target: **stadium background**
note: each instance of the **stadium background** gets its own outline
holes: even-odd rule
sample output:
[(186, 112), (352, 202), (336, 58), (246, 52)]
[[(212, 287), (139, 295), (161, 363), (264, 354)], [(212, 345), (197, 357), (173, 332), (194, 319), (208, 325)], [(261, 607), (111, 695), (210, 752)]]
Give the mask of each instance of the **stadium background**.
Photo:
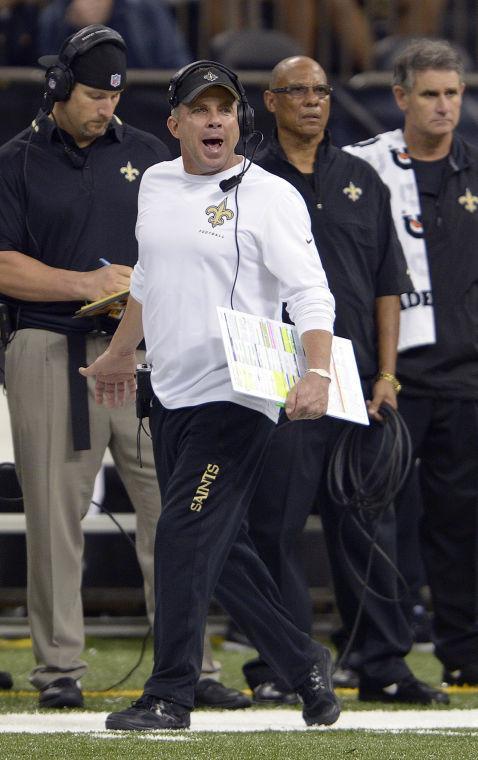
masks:
[[(275, 0), (231, 0), (220, 3), (210, 0), (169, 0), (168, 4), (195, 58), (215, 58), (239, 70), (251, 105), (255, 108), (256, 126), (267, 138), (274, 121), (262, 104), (262, 92), (267, 87), (269, 71), (277, 61), (297, 49), (313, 53), (330, 74), (329, 78), (334, 88), (330, 127), (336, 144), (343, 145), (401, 126), (401, 117), (390, 92), (392, 52), (410, 36), (432, 32), (448, 38), (462, 49), (467, 65), (466, 84), (462, 120), (458, 131), (471, 142), (477, 141), (478, 103), (478, 72), (475, 67), (478, 32), (478, 2), (433, 0), (442, 10), (432, 21), (416, 10), (425, 11), (428, 3), (402, 0), (366, 0), (359, 4), (374, 39), (368, 66), (359, 66), (348, 41), (340, 35), (341, 25), (332, 13), (335, 4), (340, 12), (341, 0), (297, 0), (293, 4)], [(125, 547), (125, 538), (115, 530), (107, 533), (86, 533), (83, 592), (86, 616), (118, 619), (125, 615), (144, 619), (140, 572), (133, 551)], [(12, 524), (12, 513), (22, 513), (21, 501), (0, 502), (0, 629), (4, 634), (26, 624), (25, 593), (25, 542), (21, 519)], [(121, 101), (117, 113), (123, 119), (158, 136), (166, 142), (175, 156), (178, 150), (165, 125), (168, 113), (167, 88), (172, 70), (129, 70), (127, 92)], [(41, 103), (43, 72), (37, 68), (0, 66), (0, 145), (11, 138), (31, 121)], [(305, 534), (303, 555), (317, 612), (321, 612), (321, 619), (334, 624), (334, 607), (328, 567), (318, 518), (312, 515)], [(106, 459), (104, 471), (104, 505), (113, 513), (132, 512), (129, 500), (110, 462)], [(0, 464), (13, 462), (5, 399), (0, 398)], [(20, 494), (12, 465), (0, 468), (0, 497), (19, 498)], [(293, 23), (289, 29), (285, 24), (286, 18)], [(210, 612), (220, 615), (220, 610), (213, 608)], [(220, 19), (216, 12), (221, 5)]]

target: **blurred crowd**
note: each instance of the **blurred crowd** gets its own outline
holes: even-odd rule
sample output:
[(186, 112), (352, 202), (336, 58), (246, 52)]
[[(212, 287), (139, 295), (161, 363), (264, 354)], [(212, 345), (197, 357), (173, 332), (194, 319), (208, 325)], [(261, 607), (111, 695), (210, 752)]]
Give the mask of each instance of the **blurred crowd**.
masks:
[[(478, 6), (477, 0), (423, 0), (419, 3), (408, 0), (297, 0), (293, 3), (276, 0), (0, 0), (0, 66), (35, 66), (38, 56), (55, 51), (66, 36), (91, 23), (105, 23), (120, 32), (128, 44), (128, 63), (131, 68), (160, 68), (173, 69), (197, 58), (211, 57), (242, 68), (268, 68), (289, 53), (302, 53), (322, 60), (331, 73), (346, 75), (373, 69), (390, 69), (393, 58), (410, 38), (419, 36), (444, 37), (454, 42), (464, 59), (466, 68), (472, 68), (476, 53)], [(236, 60), (226, 60), (235, 44), (242, 53)], [(257, 31), (267, 32), (257, 49)]]

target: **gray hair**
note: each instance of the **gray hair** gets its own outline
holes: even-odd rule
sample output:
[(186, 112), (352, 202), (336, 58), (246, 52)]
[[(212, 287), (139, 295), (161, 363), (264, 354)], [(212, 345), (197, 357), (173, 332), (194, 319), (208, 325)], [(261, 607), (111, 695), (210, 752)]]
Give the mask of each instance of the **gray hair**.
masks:
[(464, 73), (464, 66), (461, 56), (457, 51), (448, 41), (422, 38), (411, 41), (395, 58), (392, 84), (400, 86), (409, 91), (413, 88), (415, 72), (424, 71), (429, 69), (438, 70), (456, 71), (462, 81)]

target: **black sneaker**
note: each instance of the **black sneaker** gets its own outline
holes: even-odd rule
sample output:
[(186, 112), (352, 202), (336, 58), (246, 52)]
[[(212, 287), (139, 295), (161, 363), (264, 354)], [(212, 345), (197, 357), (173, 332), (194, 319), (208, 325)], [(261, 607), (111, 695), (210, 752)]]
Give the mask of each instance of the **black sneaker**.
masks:
[(258, 685), (253, 689), (253, 698), (255, 703), (284, 704), (296, 704), (300, 701), (297, 693), (293, 691), (286, 691), (282, 689), (273, 681), (269, 681)]
[(11, 689), (13, 685), (13, 681), (10, 673), (8, 672), (0, 671), (0, 689), (5, 690)]
[(252, 705), (252, 700), (240, 691), (235, 689), (226, 687), (221, 683), (211, 678), (205, 678), (198, 681), (195, 687), (195, 697), (194, 701), (195, 707), (206, 707), (228, 709), (232, 710), (246, 708)]
[(445, 685), (462, 686), (468, 685), (469, 686), (478, 686), (478, 663), (471, 663), (473, 664), (464, 665), (460, 668), (454, 669), (444, 669), (443, 674), (443, 681)]
[(439, 689), (434, 688), (420, 681), (411, 674), (396, 682), (385, 686), (379, 685), (375, 682), (364, 677), (360, 677), (358, 697), (360, 701), (375, 701), (387, 703), (399, 703), (430, 704), (434, 703), (447, 705), (450, 701), (448, 695)]
[(83, 707), (83, 696), (78, 682), (72, 678), (66, 677), (57, 679), (41, 689), (39, 695), (39, 708), (52, 708), (56, 709), (63, 708), (78, 708)]
[(302, 699), (304, 707), (302, 713), (306, 725), (330, 725), (336, 722), (340, 714), (340, 703), (333, 690), (332, 677), (333, 663), (330, 651), (324, 647), (319, 660), (315, 663), (304, 682), (296, 689)]
[(190, 711), (177, 704), (160, 699), (151, 695), (143, 695), (140, 699), (132, 703), (131, 707), (122, 711), (112, 713), (107, 716), (105, 725), (107, 729), (116, 730), (136, 731), (145, 730), (178, 730), (190, 728)]

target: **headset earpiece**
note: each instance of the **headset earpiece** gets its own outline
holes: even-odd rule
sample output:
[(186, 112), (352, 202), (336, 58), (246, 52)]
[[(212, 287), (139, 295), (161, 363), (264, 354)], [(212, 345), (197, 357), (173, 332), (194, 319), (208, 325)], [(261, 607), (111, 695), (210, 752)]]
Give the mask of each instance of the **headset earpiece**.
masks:
[(65, 41), (60, 51), (57, 62), (46, 70), (45, 77), (45, 96), (51, 103), (69, 100), (75, 81), (71, 65), (75, 58), (82, 55), (95, 46), (105, 42), (111, 42), (126, 50), (126, 45), (122, 37), (117, 31), (99, 24), (94, 24), (81, 29)]
[(74, 82), (73, 73), (69, 65), (66, 65), (59, 61), (57, 65), (53, 66), (46, 71), (45, 78), (45, 91), (49, 98), (55, 102), (60, 101), (65, 101), (69, 98)]
[(254, 110), (248, 102), (244, 88), (237, 75), (224, 64), (208, 60), (198, 60), (181, 68), (173, 77), (170, 82), (168, 93), (168, 99), (172, 108), (175, 108), (178, 104), (177, 92), (180, 85), (190, 74), (198, 69), (213, 66), (225, 73), (240, 96), (238, 107), (238, 120), (241, 131), (242, 139), (246, 142), (250, 138), (254, 131)]

